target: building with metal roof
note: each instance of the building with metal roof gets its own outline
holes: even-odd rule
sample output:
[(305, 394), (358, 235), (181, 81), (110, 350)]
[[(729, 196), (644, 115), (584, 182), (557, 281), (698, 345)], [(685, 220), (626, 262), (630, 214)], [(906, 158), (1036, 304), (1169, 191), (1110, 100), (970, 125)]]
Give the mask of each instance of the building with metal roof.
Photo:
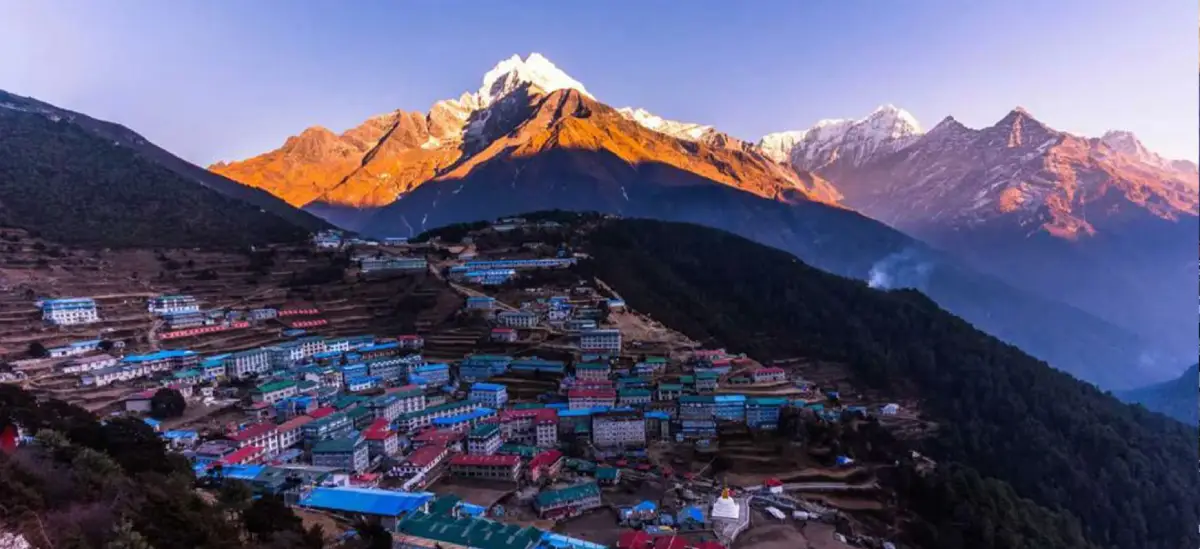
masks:
[(390, 530), (395, 528), (401, 517), (409, 514), (427, 511), (429, 502), (436, 496), (427, 492), (404, 492), (372, 488), (330, 487), (318, 487), (299, 502), (299, 506), (333, 512), (357, 514), (380, 517), (384, 526)]

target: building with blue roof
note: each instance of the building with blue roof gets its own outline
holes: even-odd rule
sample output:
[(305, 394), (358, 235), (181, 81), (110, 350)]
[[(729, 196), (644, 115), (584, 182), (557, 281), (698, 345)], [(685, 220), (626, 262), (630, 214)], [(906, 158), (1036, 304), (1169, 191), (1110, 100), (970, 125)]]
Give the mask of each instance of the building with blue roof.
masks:
[(534, 357), (514, 359), (510, 364), (510, 369), (515, 372), (533, 373), (538, 372), (549, 374), (565, 375), (565, 364), (561, 361), (548, 360)]
[(42, 299), (38, 304), (43, 313), (43, 320), (56, 325), (74, 325), (90, 323), (99, 321), (97, 306), (93, 298), (62, 298), (60, 299)]
[(512, 269), (523, 269), (544, 268), (565, 267), (575, 264), (575, 258), (547, 258), (543, 259), (519, 259), (487, 260), (467, 261), (462, 266), (469, 270)]
[(382, 385), (382, 379), (378, 377), (372, 376), (361, 375), (350, 378), (346, 380), (346, 390), (353, 392), (358, 392), (365, 391), (379, 387)]
[(501, 408), (507, 401), (507, 388), (505, 385), (489, 383), (475, 383), (470, 387), (469, 400), (477, 403), (483, 406), (493, 408)]
[(727, 421), (744, 422), (745, 418), (745, 410), (746, 396), (738, 394), (731, 394), (729, 395), (717, 395), (713, 397), (713, 415), (719, 420)]
[(470, 381), (482, 380), (503, 374), (508, 368), (513, 359), (504, 355), (492, 355), (477, 354), (469, 356), (461, 362), (459, 369), (459, 374), (462, 379)]
[(746, 424), (752, 428), (775, 430), (778, 426), (781, 410), (787, 403), (786, 398), (772, 398), (760, 397), (758, 398), (747, 398), (746, 403)]
[(431, 420), (431, 424), (435, 427), (441, 429), (448, 429), (460, 432), (466, 432), (484, 420), (490, 418), (495, 417), (497, 413), (495, 409), (487, 408), (478, 408), (473, 410), (462, 413), (444, 417), (438, 417)]
[(493, 309), (495, 306), (495, 299), (487, 296), (469, 296), (466, 300), (466, 309), (471, 310), (488, 311)]
[(405, 492), (372, 488), (330, 487), (317, 487), (306, 497), (299, 502), (299, 506), (330, 512), (377, 517), (381, 520), (382, 525), (390, 531), (394, 531), (397, 523), (403, 517), (416, 512), (427, 512), (430, 503), (436, 495), (428, 492)]
[(137, 366), (151, 372), (187, 369), (199, 365), (199, 355), (192, 351), (184, 350), (162, 350), (153, 353), (138, 355), (130, 355), (121, 359), (121, 366)]
[(412, 369), (412, 375), (425, 379), (427, 384), (439, 385), (448, 383), (450, 378), (449, 371), (449, 365), (444, 363), (430, 363), (417, 366)]

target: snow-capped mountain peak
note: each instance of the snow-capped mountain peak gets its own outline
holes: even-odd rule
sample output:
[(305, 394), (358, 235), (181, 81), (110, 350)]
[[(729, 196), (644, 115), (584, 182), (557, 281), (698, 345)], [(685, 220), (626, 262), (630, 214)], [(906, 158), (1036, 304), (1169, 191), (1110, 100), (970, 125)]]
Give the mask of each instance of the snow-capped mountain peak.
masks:
[(539, 53), (534, 52), (522, 60), (518, 54), (501, 61), (484, 75), (482, 85), (476, 96), (480, 106), (487, 106), (500, 99), (524, 84), (529, 84), (547, 93), (562, 89), (574, 89), (591, 98), (584, 85), (572, 78)]
[(700, 139), (705, 135), (713, 130), (712, 126), (669, 120), (653, 114), (641, 108), (624, 107), (617, 110), (622, 116), (639, 124), (648, 129), (680, 139), (695, 141)]
[(879, 153), (894, 152), (910, 144), (923, 133), (920, 124), (909, 112), (888, 103), (877, 108), (867, 116), (859, 120), (843, 119), (828, 119), (820, 120), (808, 130), (776, 133), (764, 137), (758, 144), (765, 155), (778, 160), (789, 159), (798, 169), (813, 170), (837, 160), (858, 164)]

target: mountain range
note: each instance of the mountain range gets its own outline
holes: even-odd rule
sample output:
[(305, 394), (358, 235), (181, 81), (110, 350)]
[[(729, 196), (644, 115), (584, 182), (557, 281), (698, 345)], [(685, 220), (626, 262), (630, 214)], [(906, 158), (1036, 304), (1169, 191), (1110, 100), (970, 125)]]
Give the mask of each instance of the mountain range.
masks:
[[(807, 130), (771, 134), (751, 144), (707, 125), (667, 120), (639, 107), (610, 108), (543, 56), (507, 58), (485, 74), (479, 90), (434, 104), (428, 113), (396, 111), (372, 118), (340, 134), (316, 126), (288, 139), (281, 148), (241, 161), (211, 165), (213, 172), (270, 193), (342, 227), (376, 236), (414, 235), (437, 226), (547, 208), (603, 211), (630, 216), (694, 222), (729, 230), (787, 250), (826, 270), (884, 285), (914, 285), (975, 324), (1065, 368), (1107, 385), (1133, 383), (1141, 376), (1158, 379), (1199, 345), (1189, 300), (1178, 299), (1183, 288), (1194, 288), (1197, 181), (1195, 164), (1158, 158), (1125, 131), (1087, 139), (1051, 129), (1018, 107), (990, 128), (971, 130), (948, 117), (928, 132), (905, 110), (886, 104), (861, 120), (824, 120)], [(1107, 366), (1071, 367), (1058, 349), (1068, 340), (1096, 342), (1116, 354), (1100, 361)], [(1061, 327), (1031, 321), (1031, 315), (1062, 320)], [(852, 212), (858, 212), (917, 238), (899, 234)]]
[(948, 116), (927, 132), (906, 112), (886, 105), (860, 120), (824, 120), (809, 130), (768, 135), (759, 142), (764, 151), (798, 171), (814, 173), (836, 184), (843, 204), (949, 252), (981, 270), (1046, 297), (1066, 302), (1129, 329), (1184, 357), (1197, 349), (1196, 312), (1190, 307), (1190, 290), (1195, 288), (1197, 253), (1198, 171), (1193, 162), (1165, 159), (1149, 151), (1130, 132), (1112, 131), (1093, 139), (1052, 129), (1019, 107), (990, 127), (971, 130)]

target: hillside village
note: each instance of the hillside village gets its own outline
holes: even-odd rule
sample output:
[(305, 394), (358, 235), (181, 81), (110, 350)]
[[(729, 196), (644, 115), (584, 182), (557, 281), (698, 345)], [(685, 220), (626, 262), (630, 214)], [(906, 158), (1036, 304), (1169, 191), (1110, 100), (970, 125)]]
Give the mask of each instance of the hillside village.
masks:
[(373, 519), (392, 532), (396, 547), (700, 549), (743, 547), (886, 547), (899, 526), (892, 499), (875, 477), (891, 463), (832, 438), (803, 433), (850, 430), (860, 422), (875, 421), (902, 436), (920, 436), (932, 427), (920, 420), (916, 404), (855, 392), (837, 366), (796, 358), (765, 363), (712, 342), (696, 342), (637, 312), (601, 280), (580, 274), (588, 254), (574, 246), (573, 229), (551, 219), (512, 218), (444, 230), (425, 240), (365, 240), (333, 230), (316, 233), (308, 246), (281, 246), (233, 254), (175, 250), (94, 255), (55, 248), (22, 231), (5, 230), (6, 262), (0, 269), (6, 291), (0, 301), (0, 346), (6, 359), (0, 380), (75, 404), (101, 416), (140, 416), (176, 451), (191, 460), (202, 491), (240, 480), (257, 492), (282, 495), (301, 517), (348, 536), (354, 519)]

